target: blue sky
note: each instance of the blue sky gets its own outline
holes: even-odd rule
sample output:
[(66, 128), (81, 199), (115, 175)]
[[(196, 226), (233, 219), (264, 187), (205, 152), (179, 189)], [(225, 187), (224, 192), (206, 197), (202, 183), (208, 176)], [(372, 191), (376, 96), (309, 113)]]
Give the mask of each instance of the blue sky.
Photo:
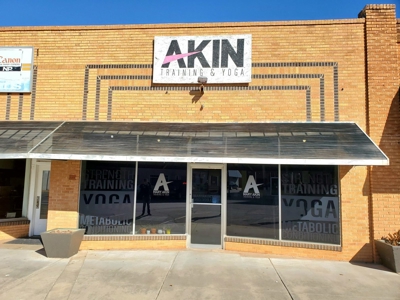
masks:
[[(172, 0), (31, 0), (16, 0), (12, 1), (0, 0), (0, 4), (2, 8), (0, 16), (0, 26), (27, 26), (84, 25), (138, 24), (185, 23), (220, 22), (265, 21), (294, 20), (313, 20), (336, 19), (357, 18), (358, 14), (366, 4), (396, 4), (397, 18), (400, 18), (400, 0), (377, 1), (347, 0), (280, 0), (276, 1), (260, 0), (206, 0), (194, 1)], [(8, 10), (3, 8), (13, 8)]]

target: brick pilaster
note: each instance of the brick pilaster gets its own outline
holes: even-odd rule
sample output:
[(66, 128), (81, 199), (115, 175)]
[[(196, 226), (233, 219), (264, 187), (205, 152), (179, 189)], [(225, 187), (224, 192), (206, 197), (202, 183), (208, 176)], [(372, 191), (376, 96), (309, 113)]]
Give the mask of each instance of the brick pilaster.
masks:
[(47, 229), (62, 228), (78, 228), (78, 207), (79, 199), (80, 177), (81, 161), (57, 161), (53, 161), (51, 166), (50, 185), (49, 205)]
[(370, 186), (371, 190), (370, 199), (371, 241), (400, 229), (400, 200), (398, 196), (400, 192), (400, 138), (399, 89), (399, 75), (397, 35), (395, 5), (391, 4), (383, 5), (367, 5), (358, 17), (365, 18), (366, 56), (367, 115), (368, 132), (371, 137), (390, 159), (390, 166), (371, 167)]

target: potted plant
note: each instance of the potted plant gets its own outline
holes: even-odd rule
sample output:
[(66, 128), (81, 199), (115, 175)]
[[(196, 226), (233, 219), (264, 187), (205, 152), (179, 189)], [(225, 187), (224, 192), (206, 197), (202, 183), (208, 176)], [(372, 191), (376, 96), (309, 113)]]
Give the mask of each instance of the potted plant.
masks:
[(57, 228), (41, 233), (41, 238), (47, 257), (52, 258), (66, 258), (70, 257), (74, 255), (78, 252), (85, 230), (86, 229), (68, 228)]
[(392, 234), (389, 233), (388, 236), (384, 237), (380, 240), (375, 241), (377, 251), (381, 259), (383, 265), (397, 273), (400, 273), (400, 230)]

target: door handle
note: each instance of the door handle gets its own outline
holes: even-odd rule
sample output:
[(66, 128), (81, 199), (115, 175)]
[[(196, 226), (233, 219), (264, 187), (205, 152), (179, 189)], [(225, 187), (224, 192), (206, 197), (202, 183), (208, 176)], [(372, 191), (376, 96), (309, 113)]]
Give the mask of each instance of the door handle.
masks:
[(40, 196), (37, 196), (36, 199), (36, 209), (39, 209)]

